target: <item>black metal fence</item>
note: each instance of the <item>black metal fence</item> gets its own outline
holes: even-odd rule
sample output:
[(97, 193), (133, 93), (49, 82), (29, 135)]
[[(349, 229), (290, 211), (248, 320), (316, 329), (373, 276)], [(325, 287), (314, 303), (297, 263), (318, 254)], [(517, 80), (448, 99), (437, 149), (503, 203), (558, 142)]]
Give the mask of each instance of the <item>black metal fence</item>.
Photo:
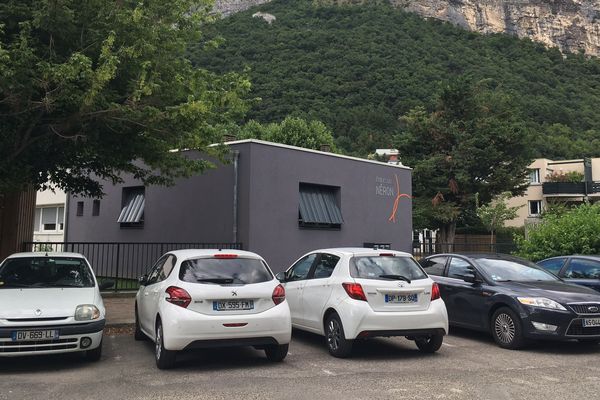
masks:
[(71, 252), (83, 254), (87, 258), (100, 282), (107, 280), (116, 281), (113, 290), (137, 290), (139, 277), (148, 272), (149, 269), (160, 256), (169, 251), (181, 249), (242, 249), (242, 243), (140, 243), (84, 242), (24, 242), (22, 251)]
[(418, 259), (429, 256), (430, 255), (442, 253), (498, 253), (511, 254), (516, 250), (516, 246), (514, 242), (494, 243), (489, 243), (475, 242), (471, 243), (467, 242), (449, 243), (442, 243), (432, 240), (428, 240), (423, 242), (413, 242), (413, 255)]

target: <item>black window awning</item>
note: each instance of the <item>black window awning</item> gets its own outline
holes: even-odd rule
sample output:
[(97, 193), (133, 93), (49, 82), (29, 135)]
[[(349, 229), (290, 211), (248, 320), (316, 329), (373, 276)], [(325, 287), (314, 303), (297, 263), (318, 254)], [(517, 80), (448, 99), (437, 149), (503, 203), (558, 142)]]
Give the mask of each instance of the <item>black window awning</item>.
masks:
[(309, 185), (300, 187), (300, 198), (299, 211), (302, 222), (306, 224), (324, 224), (339, 225), (344, 222), (341, 211), (337, 203), (335, 189), (323, 186)]

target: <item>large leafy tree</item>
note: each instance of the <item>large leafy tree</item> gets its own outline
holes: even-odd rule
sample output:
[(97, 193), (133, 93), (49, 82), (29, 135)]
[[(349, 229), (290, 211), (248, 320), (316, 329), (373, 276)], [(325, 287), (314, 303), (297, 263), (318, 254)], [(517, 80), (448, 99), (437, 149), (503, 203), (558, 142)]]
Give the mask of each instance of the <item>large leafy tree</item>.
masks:
[(97, 179), (119, 180), (120, 173), (130, 173), (147, 183), (169, 183), (176, 177), (199, 173), (208, 166), (204, 161), (185, 159), (171, 149), (190, 148), (210, 151), (207, 145), (220, 139), (221, 127), (240, 117), (245, 110), (244, 97), (249, 88), (249, 82), (236, 74), (219, 75), (193, 67), (186, 57), (189, 44), (205, 46), (201, 32), (210, 19), (209, 13), (212, 1), (206, 0), (139, 1), (125, 0), (6, 0), (0, 6), (0, 193), (19, 191), (25, 187), (44, 188), (49, 181), (54, 186), (84, 195), (97, 196), (103, 191)]
[(526, 167), (531, 162), (530, 133), (522, 123), (509, 95), (483, 82), (472, 83), (465, 79), (457, 79), (444, 86), (441, 91), (435, 109), (430, 113), (418, 107), (401, 118), (405, 128), (396, 140), (403, 164), (414, 167), (413, 190), (415, 197), (415, 227), (440, 229), (438, 238), (441, 243), (453, 243), (457, 222), (467, 211), (472, 212), (475, 207), (477, 193), (482, 204), (487, 204), (496, 196), (508, 191), (513, 195), (522, 194), (526, 186)]

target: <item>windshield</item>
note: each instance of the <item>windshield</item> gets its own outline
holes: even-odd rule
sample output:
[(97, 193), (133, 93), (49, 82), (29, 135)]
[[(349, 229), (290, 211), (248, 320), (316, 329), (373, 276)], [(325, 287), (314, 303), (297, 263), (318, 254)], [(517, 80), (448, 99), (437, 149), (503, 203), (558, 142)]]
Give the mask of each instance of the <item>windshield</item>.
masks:
[(497, 282), (515, 281), (519, 282), (532, 281), (555, 281), (559, 280), (558, 278), (531, 263), (524, 260), (511, 260), (484, 258), (477, 259), (477, 261), (485, 273), (491, 277), (491, 279)]
[(91, 271), (84, 259), (80, 258), (56, 257), (21, 257), (6, 260), (0, 267), (0, 289), (15, 288), (37, 288), (60, 287), (95, 287), (95, 282)]
[(350, 272), (352, 277), (356, 278), (390, 280), (388, 279), (402, 280), (406, 279), (411, 280), (423, 279), (427, 277), (417, 262), (410, 257), (388, 256), (362, 256), (352, 258), (350, 264)]
[(212, 258), (199, 258), (201, 259), (187, 260), (182, 263), (179, 274), (179, 279), (185, 282), (209, 284), (231, 284), (235, 285), (250, 284), (265, 282), (272, 280), (273, 276), (263, 261), (257, 259), (243, 258), (222, 259)]

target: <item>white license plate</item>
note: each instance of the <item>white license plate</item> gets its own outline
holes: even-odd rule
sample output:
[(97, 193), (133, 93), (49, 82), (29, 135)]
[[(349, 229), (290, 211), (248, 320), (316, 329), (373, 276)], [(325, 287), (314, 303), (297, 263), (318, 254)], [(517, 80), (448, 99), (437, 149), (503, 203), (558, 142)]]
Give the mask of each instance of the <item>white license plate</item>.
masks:
[(418, 294), (414, 293), (412, 294), (408, 294), (396, 295), (386, 294), (385, 297), (385, 302), (388, 303), (396, 303), (400, 304), (413, 303), (417, 303), (418, 301)]
[(583, 319), (583, 327), (600, 327), (600, 318), (589, 318), (587, 319)]
[(246, 310), (250, 310), (254, 309), (254, 304), (253, 300), (225, 300), (221, 301), (213, 301), (213, 311), (227, 311)]
[(54, 340), (59, 338), (59, 330), (35, 330), (33, 331), (12, 331), (12, 341), (33, 341)]

